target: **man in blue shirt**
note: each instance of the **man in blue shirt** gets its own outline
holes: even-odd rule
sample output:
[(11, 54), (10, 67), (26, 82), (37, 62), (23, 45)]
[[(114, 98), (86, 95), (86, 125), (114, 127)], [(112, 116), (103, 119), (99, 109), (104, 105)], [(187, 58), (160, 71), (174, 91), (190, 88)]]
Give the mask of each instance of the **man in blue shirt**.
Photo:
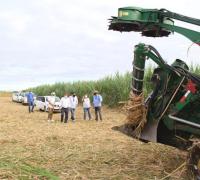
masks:
[(34, 106), (34, 97), (33, 93), (29, 91), (27, 95), (27, 99), (29, 108), (29, 113), (33, 112)]
[(99, 117), (102, 122), (102, 116), (101, 112), (102, 100), (103, 100), (102, 97), (98, 92), (99, 91), (94, 91), (93, 100), (93, 105), (95, 109), (95, 120), (98, 121)]

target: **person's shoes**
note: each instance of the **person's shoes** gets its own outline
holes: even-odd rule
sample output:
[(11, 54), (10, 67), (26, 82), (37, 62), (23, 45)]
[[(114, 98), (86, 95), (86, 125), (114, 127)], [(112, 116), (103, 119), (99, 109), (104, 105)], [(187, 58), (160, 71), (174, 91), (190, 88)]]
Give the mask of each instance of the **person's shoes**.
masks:
[(72, 120), (73, 123), (75, 123), (75, 120)]

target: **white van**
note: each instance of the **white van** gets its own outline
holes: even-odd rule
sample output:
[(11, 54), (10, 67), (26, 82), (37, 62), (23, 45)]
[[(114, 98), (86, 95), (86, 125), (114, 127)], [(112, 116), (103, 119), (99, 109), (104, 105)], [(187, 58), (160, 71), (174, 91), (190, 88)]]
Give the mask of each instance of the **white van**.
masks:
[[(52, 96), (39, 96), (37, 97), (35, 102), (36, 106), (39, 110), (48, 111), (48, 103), (49, 105), (48, 100), (48, 98)], [(59, 97), (55, 97), (55, 99), (54, 112), (60, 112), (61, 108), (60, 98)]]

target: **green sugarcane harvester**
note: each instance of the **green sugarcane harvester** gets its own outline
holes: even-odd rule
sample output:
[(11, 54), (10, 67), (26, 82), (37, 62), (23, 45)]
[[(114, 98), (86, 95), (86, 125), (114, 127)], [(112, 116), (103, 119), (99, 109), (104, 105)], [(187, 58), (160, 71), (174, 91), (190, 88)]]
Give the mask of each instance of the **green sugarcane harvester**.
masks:
[[(136, 119), (137, 123), (133, 124), (133, 132), (142, 127), (141, 132), (138, 136), (139, 139), (146, 141), (158, 142), (176, 147), (188, 149), (190, 147), (188, 166), (199, 180), (200, 178), (200, 76), (189, 72), (189, 68), (185, 62), (177, 58), (172, 65), (167, 64), (155, 48), (150, 45), (141, 44), (135, 45), (133, 65), (132, 87), (133, 103), (135, 97), (136, 101), (143, 93), (143, 83), (145, 67), (145, 63), (147, 59), (152, 59), (158, 66), (154, 71), (151, 79), (154, 88), (148, 98), (144, 101), (141, 100), (141, 105), (144, 110), (141, 110), (143, 116), (132, 117)], [(129, 31), (141, 32), (142, 36), (153, 37), (164, 37), (169, 35), (174, 32), (181, 34), (189, 39), (194, 43), (200, 45), (200, 32), (195, 31), (174, 25), (174, 19), (195, 25), (200, 26), (200, 20), (171, 12), (165, 9), (145, 9), (133, 7), (118, 8), (118, 17), (113, 17), (110, 19), (109, 30), (124, 32), (131, 32)], [(140, 105), (136, 104), (131, 109), (137, 109)], [(146, 119), (144, 123), (139, 122), (144, 119)]]

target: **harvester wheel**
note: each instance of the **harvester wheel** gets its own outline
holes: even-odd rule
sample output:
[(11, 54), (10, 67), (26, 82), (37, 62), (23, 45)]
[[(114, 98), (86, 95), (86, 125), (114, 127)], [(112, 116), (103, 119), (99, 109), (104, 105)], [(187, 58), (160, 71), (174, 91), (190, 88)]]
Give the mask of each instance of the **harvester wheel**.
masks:
[(199, 143), (194, 145), (189, 152), (188, 161), (188, 168), (189, 170), (197, 180), (200, 180), (200, 141)]

